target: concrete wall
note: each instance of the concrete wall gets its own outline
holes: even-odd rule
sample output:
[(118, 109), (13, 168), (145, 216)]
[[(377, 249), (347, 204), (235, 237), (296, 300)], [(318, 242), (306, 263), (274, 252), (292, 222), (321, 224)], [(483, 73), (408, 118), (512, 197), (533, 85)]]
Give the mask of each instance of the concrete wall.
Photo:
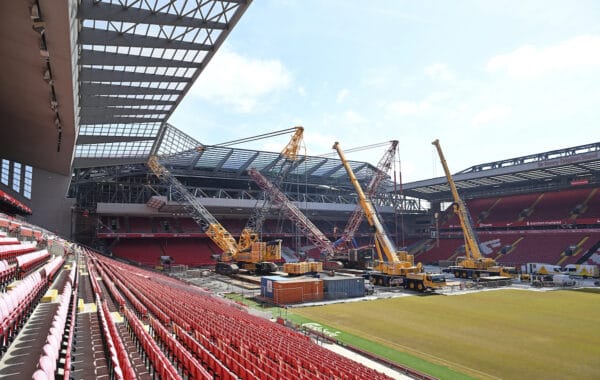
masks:
[(69, 177), (33, 167), (32, 200), (27, 203), (32, 208), (33, 213), (28, 219), (31, 223), (39, 225), (47, 229), (63, 236), (69, 238), (71, 233), (71, 210), (75, 203), (75, 198), (66, 198), (70, 179)]

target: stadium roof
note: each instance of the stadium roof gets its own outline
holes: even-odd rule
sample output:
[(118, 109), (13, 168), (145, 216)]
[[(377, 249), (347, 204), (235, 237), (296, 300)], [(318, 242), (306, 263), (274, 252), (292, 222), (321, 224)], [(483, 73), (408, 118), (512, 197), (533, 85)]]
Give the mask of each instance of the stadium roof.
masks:
[(79, 55), (78, 59), (80, 95), (80, 128), (76, 146), (74, 166), (89, 165), (93, 160), (101, 164), (119, 163), (128, 158), (145, 158), (159, 149), (158, 144), (165, 132), (165, 123), (247, 8), (251, 0), (204, 1), (124, 0), (82, 0), (76, 15), (81, 25), (78, 40)]
[[(267, 175), (274, 175), (282, 161), (281, 153), (228, 147), (204, 145), (171, 125), (165, 124), (157, 140), (157, 149), (156, 153), (160, 158), (161, 163), (179, 175), (238, 178), (248, 178), (246, 171), (250, 168), (255, 168)], [(290, 172), (290, 176), (295, 176), (299, 179), (305, 179), (322, 184), (333, 184), (340, 181), (350, 186), (345, 169), (339, 159), (299, 155)], [(376, 168), (367, 162), (349, 161), (358, 179), (370, 179)], [(88, 160), (81, 158), (79, 162), (78, 168), (108, 166), (110, 165), (97, 165), (101, 162), (94, 160)], [(147, 162), (147, 157), (141, 157), (137, 159), (123, 158), (123, 165)]]
[[(572, 186), (582, 186), (600, 183), (600, 142), (530, 155), (472, 166), (453, 175), (457, 187), (462, 197), (467, 198), (487, 197), (495, 195), (504, 195), (525, 192), (558, 190)], [(445, 176), (431, 179), (404, 184), (403, 189), (406, 195), (431, 201), (447, 201), (452, 199)]]
[(79, 160), (121, 163), (127, 158), (146, 157), (158, 148), (157, 141), (166, 128), (164, 124), (249, 6), (251, 0), (97, 0), (62, 1), (0, 1), (0, 55), (3, 75), (0, 90), (0, 109), (5, 127), (0, 129), (0, 148), (3, 157), (70, 177), (72, 164), (77, 165)]

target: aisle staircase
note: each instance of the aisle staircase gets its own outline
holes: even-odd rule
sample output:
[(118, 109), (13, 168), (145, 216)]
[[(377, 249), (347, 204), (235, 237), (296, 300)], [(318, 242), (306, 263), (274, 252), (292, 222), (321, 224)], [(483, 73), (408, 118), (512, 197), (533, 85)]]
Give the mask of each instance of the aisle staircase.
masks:
[(582, 251), (582, 247), (585, 243), (590, 237), (591, 236), (585, 236), (576, 244), (574, 252), (571, 255), (567, 254), (567, 250), (571, 247), (567, 247), (561, 254), (562, 258), (558, 261), (557, 265), (562, 265), (562, 263), (566, 260), (571, 257), (576, 256)]
[(502, 250), (507, 246), (502, 247), (494, 259), (494, 260), (498, 260), (499, 258), (509, 254), (515, 250), (517, 246), (524, 238), (525, 237), (518, 237), (514, 242), (510, 244), (510, 248), (505, 251), (507, 252), (502, 252)]

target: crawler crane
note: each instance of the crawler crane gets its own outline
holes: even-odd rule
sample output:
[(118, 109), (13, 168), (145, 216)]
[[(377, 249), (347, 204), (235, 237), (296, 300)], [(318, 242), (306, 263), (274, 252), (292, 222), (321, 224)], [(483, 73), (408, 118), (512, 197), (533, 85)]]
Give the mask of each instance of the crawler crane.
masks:
[[(325, 260), (323, 264), (325, 269), (340, 269), (340, 262), (344, 267), (360, 268), (365, 269), (373, 257), (373, 247), (353, 247), (350, 243), (364, 215), (363, 209), (358, 205), (349, 220), (340, 239), (334, 242), (328, 239), (298, 208), (279, 188), (279, 186), (270, 181), (254, 168), (250, 168), (247, 173), (265, 193), (269, 199), (273, 203), (282, 211), (284, 215), (296, 225), (301, 233), (324, 255)], [(389, 170), (398, 144), (397, 140), (389, 141), (389, 145), (376, 170), (367, 188), (367, 196), (371, 196), (377, 189)], [(288, 267), (296, 274), (302, 273), (290, 263)], [(375, 144), (365, 147), (356, 148), (353, 150), (376, 147), (384, 144)], [(305, 270), (311, 272), (311, 268)]]
[(465, 245), (465, 256), (461, 256), (456, 259), (456, 265), (451, 266), (449, 269), (456, 277), (469, 278), (477, 278), (483, 276), (495, 276), (510, 277), (515, 272), (514, 268), (499, 266), (494, 259), (485, 257), (481, 254), (476, 233), (472, 225), (471, 217), (465, 203), (460, 197), (444, 156), (441, 146), (438, 139), (432, 142), (436, 148), (448, 182), (454, 201), (453, 206), (453, 210), (459, 219), (464, 238)]
[[(160, 163), (157, 156), (151, 156), (148, 161), (148, 165), (155, 175), (170, 187), (172, 198), (183, 205), (185, 210), (190, 216), (222, 251), (215, 268), (216, 272), (228, 275), (237, 273), (241, 269), (247, 270), (251, 273), (264, 274), (275, 272), (278, 268), (274, 261), (281, 260), (281, 239), (267, 242), (260, 242), (257, 230), (252, 228), (257, 223), (244, 227), (238, 242), (232, 235), (208, 210), (181, 182)], [(284, 163), (279, 173), (280, 176), (289, 173), (289, 162), (296, 159), (299, 144), (302, 138), (303, 130), (302, 126), (292, 128), (221, 144), (218, 146), (227, 146), (268, 137), (277, 136), (294, 130), (294, 134), (289, 144), (285, 147), (280, 156)], [(255, 214), (263, 219), (270, 205), (265, 202), (262, 207), (255, 210)], [(199, 147), (197, 151), (201, 152), (211, 147)]]
[(423, 273), (421, 264), (414, 265), (414, 257), (405, 251), (397, 251), (393, 243), (386, 233), (382, 224), (370, 199), (367, 198), (363, 191), (338, 142), (336, 142), (333, 147), (337, 152), (356, 191), (359, 199), (359, 203), (364, 212), (369, 224), (374, 231), (375, 237), (375, 248), (379, 259), (374, 261), (373, 270), (370, 274), (371, 280), (377, 285), (389, 286), (394, 285), (402, 285), (406, 288), (421, 291), (430, 290), (434, 290), (445, 286), (445, 278), (443, 274), (431, 273)]

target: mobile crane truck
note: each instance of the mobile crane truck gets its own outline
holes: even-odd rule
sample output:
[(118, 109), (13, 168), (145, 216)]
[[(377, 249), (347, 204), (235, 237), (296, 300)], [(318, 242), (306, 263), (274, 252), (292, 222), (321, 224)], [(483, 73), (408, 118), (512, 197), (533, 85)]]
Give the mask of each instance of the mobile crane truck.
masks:
[(459, 219), (465, 242), (465, 256), (457, 257), (455, 265), (449, 267), (449, 272), (454, 274), (455, 277), (475, 279), (484, 276), (497, 276), (509, 278), (513, 276), (516, 272), (514, 267), (506, 267), (498, 265), (494, 259), (485, 257), (481, 253), (477, 237), (471, 221), (471, 217), (467, 209), (466, 205), (460, 197), (444, 156), (441, 146), (438, 139), (432, 142), (436, 148), (448, 182), (454, 201), (453, 206), (453, 210)]
[(444, 275), (439, 273), (427, 273), (423, 272), (421, 263), (414, 265), (414, 256), (405, 251), (397, 251), (391, 240), (388, 236), (382, 224), (370, 199), (367, 198), (362, 188), (346, 158), (338, 142), (336, 142), (333, 147), (337, 152), (348, 175), (356, 191), (359, 198), (359, 203), (363, 210), (370, 226), (374, 230), (375, 240), (375, 246), (378, 257), (378, 260), (374, 260), (373, 271), (369, 272), (370, 279), (374, 284), (383, 286), (402, 285), (407, 289), (416, 290), (423, 292), (427, 290), (435, 290), (445, 287), (446, 283)]

